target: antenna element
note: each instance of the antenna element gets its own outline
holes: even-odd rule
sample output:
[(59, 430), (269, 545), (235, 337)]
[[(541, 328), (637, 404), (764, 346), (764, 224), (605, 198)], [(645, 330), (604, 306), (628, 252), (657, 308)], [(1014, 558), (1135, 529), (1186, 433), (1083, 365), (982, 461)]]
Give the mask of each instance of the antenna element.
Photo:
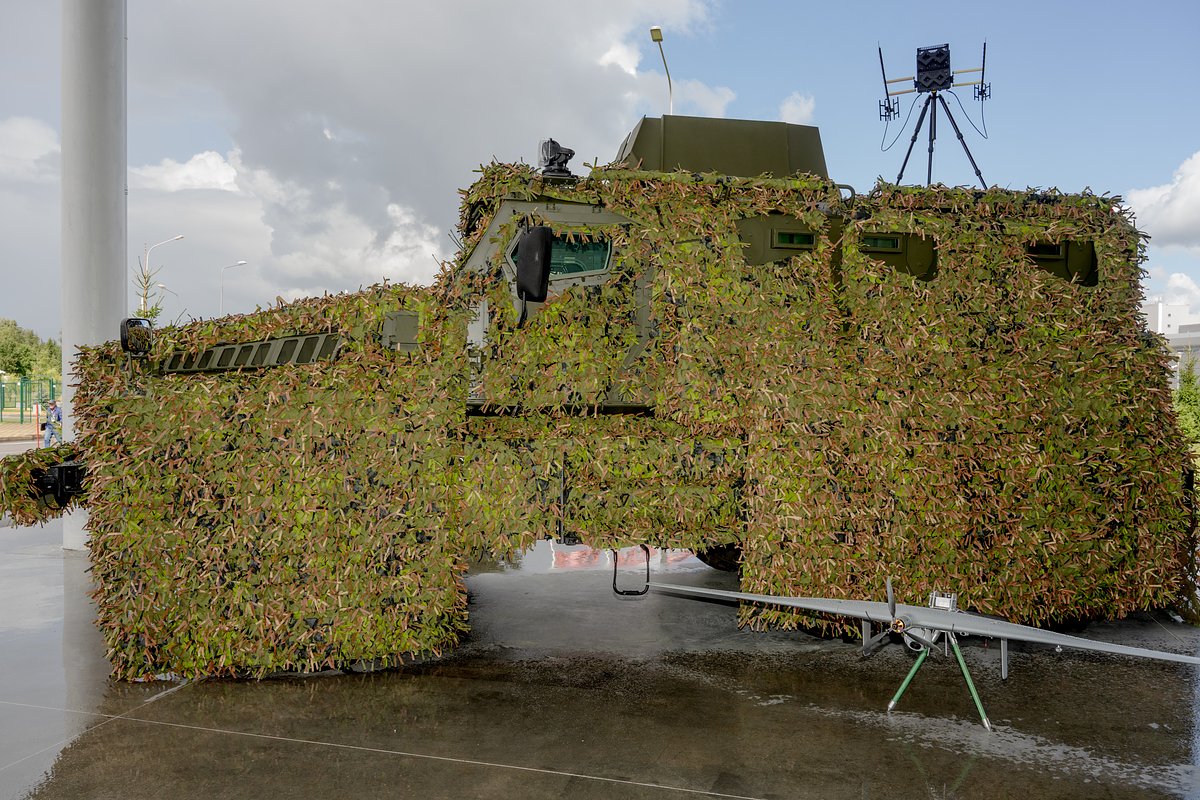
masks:
[[(984, 82), (986, 59), (986, 41), (983, 46), (982, 67), (953, 71), (951, 67), (949, 43), (917, 48), (915, 76), (887, 79), (881, 46), (878, 51), (886, 98), (879, 102), (880, 121), (889, 122), (899, 117), (899, 103), (896, 96), (915, 92), (927, 94), (896, 182), (900, 183), (925, 119), (929, 116), (927, 185), (932, 183), (933, 154), (936, 137), (938, 106), (944, 111), (981, 185), (986, 189), (987, 185), (942, 94), (956, 87), (973, 86), (975, 99), (981, 103), (991, 97), (990, 84)], [(961, 75), (979, 72), (979, 79), (955, 82)], [(892, 85), (913, 81), (912, 88), (893, 90)]]

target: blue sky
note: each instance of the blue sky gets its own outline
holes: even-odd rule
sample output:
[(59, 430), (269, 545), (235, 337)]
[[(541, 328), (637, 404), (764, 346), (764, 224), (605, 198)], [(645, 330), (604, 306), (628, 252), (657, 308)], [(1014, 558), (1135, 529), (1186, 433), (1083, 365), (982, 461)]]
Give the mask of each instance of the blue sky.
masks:
[[(950, 105), (989, 184), (1119, 194), (1152, 237), (1146, 293), (1200, 310), (1200, 110), (1188, 89), (1200, 71), (1200, 6), (1186, 2), (1011, 2), (992, 4), (822, 3), (743, 0), (610, 0), (604, 3), (461, 0), (433, 5), (387, 0), (210, 0), (204, 4), (129, 0), (129, 267), (148, 245), (183, 234), (152, 253), (168, 318), (216, 315), (221, 267), (245, 259), (248, 265), (225, 272), (225, 309), (240, 313), (285, 297), (356, 288), (384, 279), (427, 283), (451, 251), (458, 196), (479, 164), (492, 160), (535, 160), (537, 140), (552, 136), (578, 152), (574, 165), (611, 159), (625, 132), (641, 117), (667, 111), (666, 78), (648, 27), (662, 25), (678, 113), (807, 122), (821, 127), (831, 177), (867, 191), (878, 177), (895, 180), (915, 119), (888, 131), (901, 136), (889, 153), (879, 151), (884, 129), (876, 109), (882, 93), (877, 46), (882, 46), (889, 76), (911, 75), (917, 47), (949, 42), (955, 69), (978, 66), (983, 42), (988, 43), (987, 141), (968, 125), (981, 111), (967, 89)], [(0, 313), (49, 337), (59, 333), (58, 187), (60, 3), (4, 0), (0, 41), (0, 233), (5, 276)], [(940, 121), (933, 180), (971, 185), (975, 178), (949, 126)], [(924, 133), (905, 174), (906, 183), (925, 179)]]

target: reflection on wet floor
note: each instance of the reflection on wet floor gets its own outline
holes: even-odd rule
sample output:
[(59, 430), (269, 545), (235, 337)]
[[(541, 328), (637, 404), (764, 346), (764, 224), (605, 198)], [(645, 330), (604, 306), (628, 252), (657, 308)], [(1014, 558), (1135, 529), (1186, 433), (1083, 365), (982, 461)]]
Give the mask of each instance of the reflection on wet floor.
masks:
[[(16, 679), (0, 690), (0, 797), (296, 797), (350, 793), (360, 797), (642, 797), (985, 798), (1200, 797), (1195, 759), (1198, 672), (1187, 666), (1014, 646), (1010, 680), (1000, 681), (998, 650), (969, 639), (965, 653), (997, 732), (983, 730), (953, 659), (931, 660), (892, 715), (883, 709), (912, 662), (912, 653), (893, 645), (864, 661), (858, 644), (782, 632), (758, 633), (737, 629), (733, 606), (662, 595), (618, 599), (612, 592), (613, 556), (602, 551), (543, 543), (512, 563), (481, 565), (468, 576), (472, 630), (456, 653), (397, 671), (261, 681), (209, 681), (179, 685), (110, 683), (89, 661), (67, 662), (61, 620), (20, 634), (0, 624), (0, 666), (33, 674), (58, 671), (64, 681)], [(1091, 627), (1084, 634), (1132, 644), (1195, 652), (1200, 633), (1161, 616), (1141, 615), (1126, 622)], [(736, 577), (709, 569), (684, 552), (655, 551), (650, 562), (655, 575), (670, 570), (673, 581), (733, 589)], [(23, 737), (65, 716), (77, 718), (74, 739), (42, 760), (22, 758)], [(620, 581), (636, 585), (644, 562), (636, 549), (617, 562)], [(0, 570), (15, 566), (20, 554), (0, 546)], [(62, 598), (63, 606), (87, 607), (76, 594)], [(37, 776), (21, 770), (40, 762)]]
[(500, 572), (541, 573), (577, 570), (601, 570), (612, 571), (615, 565), (618, 570), (631, 569), (635, 575), (649, 563), (655, 573), (708, 570), (690, 551), (652, 547), (629, 547), (618, 550), (598, 549), (582, 544), (563, 544), (549, 539), (537, 543), (511, 560), (482, 559), (473, 563), (472, 573)]

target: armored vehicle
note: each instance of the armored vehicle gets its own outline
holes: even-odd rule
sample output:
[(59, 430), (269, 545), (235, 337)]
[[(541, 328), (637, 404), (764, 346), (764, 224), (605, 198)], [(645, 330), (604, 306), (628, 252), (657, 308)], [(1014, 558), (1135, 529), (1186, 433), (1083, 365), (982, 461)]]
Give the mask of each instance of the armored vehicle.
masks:
[[(514, 553), (547, 536), (606, 548), (644, 543), (689, 549), (736, 566), (747, 593), (863, 599), (880, 597), (889, 576), (914, 597), (955, 589), (960, 606), (1035, 624), (1104, 617), (1181, 602), (1192, 583), (1193, 538), (1184, 446), (1171, 409), (1168, 352), (1139, 317), (1141, 237), (1116, 197), (1053, 192), (878, 185), (865, 195), (829, 179), (816, 128), (779, 123), (666, 116), (641, 120), (610, 165), (573, 176), (565, 148), (547, 141), (543, 166), (489, 164), (463, 196), (459, 233), (463, 247), (432, 287), (382, 286), (159, 331), (132, 359), (115, 343), (82, 353), (75, 456), (84, 462), (99, 616), (118, 674), (255, 674), (397, 660), (451, 646), (467, 621), (462, 573), (472, 552)], [(793, 609), (744, 607), (743, 623), (791, 627), (806, 621)], [(6, 498), (29, 490), (10, 479)]]

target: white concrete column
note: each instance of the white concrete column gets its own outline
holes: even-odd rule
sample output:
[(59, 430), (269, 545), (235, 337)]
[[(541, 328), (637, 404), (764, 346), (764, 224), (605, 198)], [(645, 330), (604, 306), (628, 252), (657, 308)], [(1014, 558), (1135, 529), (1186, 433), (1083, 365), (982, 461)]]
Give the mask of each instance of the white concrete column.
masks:
[[(70, 370), (79, 346), (110, 341), (119, 335), (119, 321), (125, 316), (127, 240), (126, 0), (62, 0), (62, 302), (64, 439), (74, 439), (73, 402), (75, 377)], [(76, 512), (64, 517), (63, 548), (84, 549), (86, 513)]]

